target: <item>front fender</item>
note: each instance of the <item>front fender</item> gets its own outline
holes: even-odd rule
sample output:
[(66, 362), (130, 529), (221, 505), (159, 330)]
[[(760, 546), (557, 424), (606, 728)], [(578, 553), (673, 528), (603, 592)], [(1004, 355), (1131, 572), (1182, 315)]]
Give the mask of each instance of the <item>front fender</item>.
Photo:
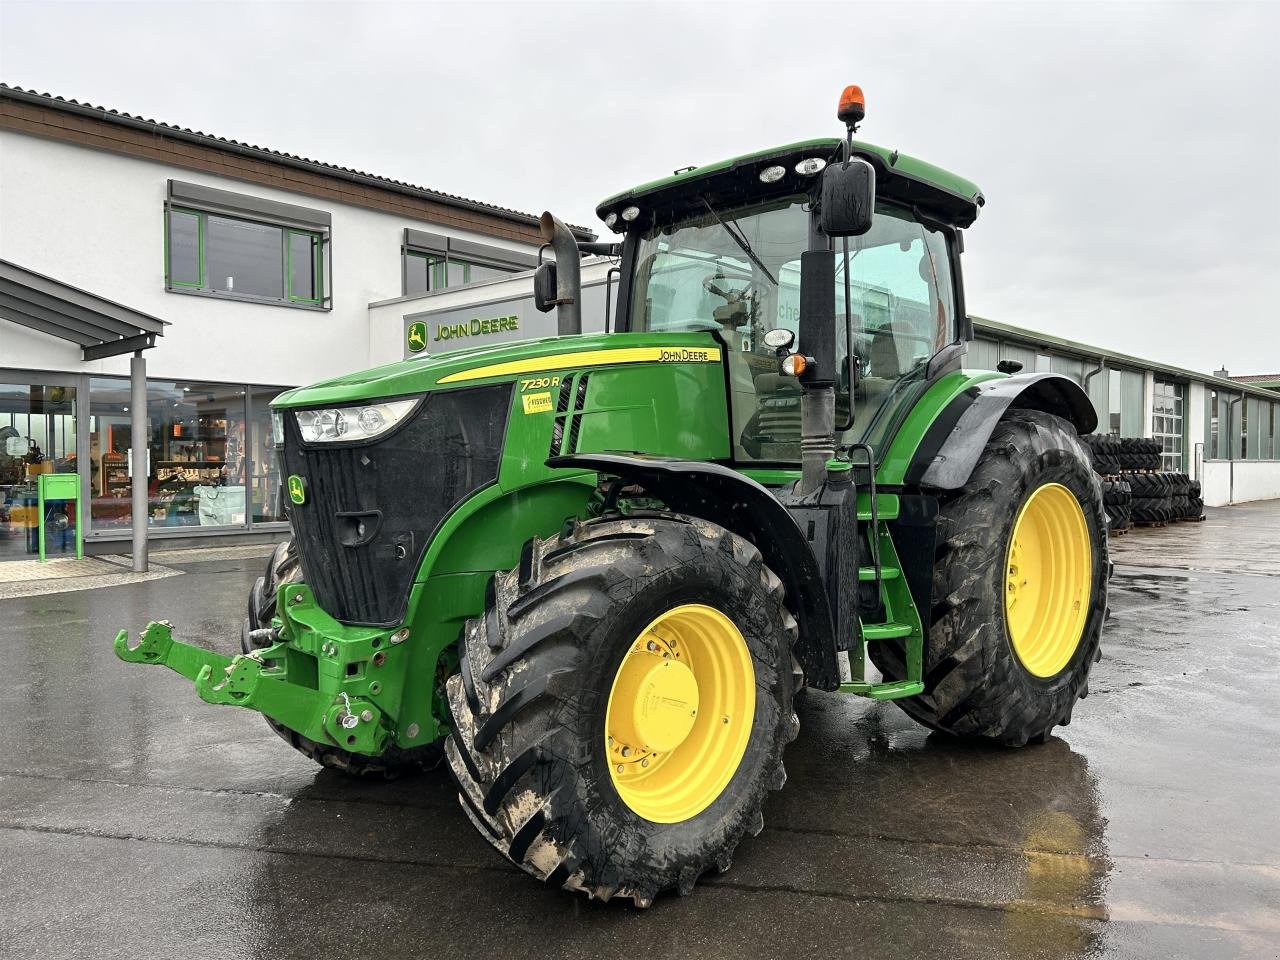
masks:
[(786, 588), (788, 605), (799, 622), (800, 634), (795, 651), (809, 684), (824, 691), (837, 688), (839, 681), (834, 623), (821, 569), (811, 547), (789, 511), (768, 489), (740, 473), (715, 463), (611, 453), (589, 453), (550, 458), (547, 466), (562, 469), (588, 469), (623, 478), (640, 486), (677, 512), (697, 516), (718, 524), (754, 544)]
[(1081, 435), (1092, 432), (1097, 427), (1097, 414), (1086, 392), (1070, 378), (1054, 373), (1031, 373), (986, 380), (972, 385), (953, 398), (929, 427), (916, 450), (904, 478), (906, 483), (938, 489), (957, 489), (966, 483), (997, 423), (1009, 408), (1040, 410), (1069, 420)]

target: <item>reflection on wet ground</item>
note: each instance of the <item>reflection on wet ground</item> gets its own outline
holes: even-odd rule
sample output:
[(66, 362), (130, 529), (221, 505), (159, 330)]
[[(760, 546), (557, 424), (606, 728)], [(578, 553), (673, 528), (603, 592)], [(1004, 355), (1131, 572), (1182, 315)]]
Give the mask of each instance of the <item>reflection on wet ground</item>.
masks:
[[(953, 741), (918, 728), (893, 707), (811, 692), (801, 698), (802, 735), (787, 755), (788, 785), (766, 806), (766, 832), (741, 846), (729, 874), (704, 881), (693, 897), (661, 899), (650, 912), (595, 904), (541, 888), (496, 857), (463, 819), (444, 774), (388, 785), (355, 784), (295, 756), (251, 713), (205, 706), (178, 677), (117, 663), (108, 644), (115, 627), (169, 613), (184, 635), (231, 650), (243, 594), (258, 571), (258, 560), (189, 564), (187, 576), (111, 589), (3, 601), (0, 625), (10, 680), (0, 691), (5, 734), (0, 740), (0, 934), (10, 957), (176, 957), (640, 957), (1271, 957), (1280, 954), (1280, 843), (1276, 629), (1280, 622), (1280, 557), (1237, 558), (1241, 544), (1280, 541), (1280, 504), (1211, 512), (1210, 522), (1195, 526), (1195, 551), (1176, 541), (1184, 526), (1129, 534), (1118, 554), (1105, 654), (1072, 725), (1044, 746), (1019, 751)], [(1152, 562), (1174, 554), (1192, 557), (1182, 566)]]

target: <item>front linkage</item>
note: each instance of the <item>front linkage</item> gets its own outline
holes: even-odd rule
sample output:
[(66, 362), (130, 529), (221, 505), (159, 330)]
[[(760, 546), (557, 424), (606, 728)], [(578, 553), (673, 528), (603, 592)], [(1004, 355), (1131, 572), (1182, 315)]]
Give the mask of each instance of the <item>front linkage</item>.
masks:
[[(170, 621), (150, 621), (135, 646), (130, 647), (128, 630), (120, 630), (114, 641), (115, 654), (125, 662), (163, 665), (194, 682), (200, 698), (209, 703), (249, 708), (317, 743), (330, 744), (348, 752), (376, 756), (383, 753), (393, 735), (391, 719), (378, 703), (390, 708), (399, 702), (403, 682), (408, 631), (346, 627), (317, 607), (310, 590), (303, 584), (283, 584), (278, 590), (279, 625), (271, 628), (273, 643), (252, 653), (227, 656), (173, 639)], [(410, 728), (405, 734), (412, 739), (418, 732)]]

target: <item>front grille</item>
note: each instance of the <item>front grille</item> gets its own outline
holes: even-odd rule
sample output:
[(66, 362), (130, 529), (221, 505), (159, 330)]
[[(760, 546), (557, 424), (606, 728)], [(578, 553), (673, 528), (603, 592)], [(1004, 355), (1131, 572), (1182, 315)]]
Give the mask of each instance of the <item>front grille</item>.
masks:
[(285, 472), (303, 477), (307, 496), (303, 505), (290, 504), (290, 518), (306, 581), (322, 608), (343, 623), (361, 625), (391, 626), (402, 620), (415, 574), (432, 535), (449, 511), (469, 494), (496, 480), (513, 387), (508, 383), (428, 395), (409, 421), (384, 437), (367, 444), (350, 446), (302, 445), (294, 415), (286, 413)]

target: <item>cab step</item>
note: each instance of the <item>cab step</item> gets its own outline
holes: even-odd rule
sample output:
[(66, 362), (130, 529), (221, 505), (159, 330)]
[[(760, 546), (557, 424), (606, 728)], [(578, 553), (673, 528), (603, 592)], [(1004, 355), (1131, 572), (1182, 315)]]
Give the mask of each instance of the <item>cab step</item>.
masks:
[[(873, 582), (877, 580), (877, 576), (875, 567), (860, 567), (858, 573), (860, 582)], [(879, 580), (889, 580), (897, 578), (901, 575), (901, 571), (898, 567), (882, 566), (880, 572)]]
[(917, 695), (923, 692), (924, 686), (921, 681), (904, 680), (900, 681), (876, 683), (866, 682), (852, 682), (842, 683), (839, 688), (840, 692), (868, 697), (877, 700), (893, 700)]
[(895, 639), (910, 636), (913, 632), (913, 627), (907, 624), (892, 622), (880, 624), (863, 624), (862, 629), (862, 637), (864, 641)]

